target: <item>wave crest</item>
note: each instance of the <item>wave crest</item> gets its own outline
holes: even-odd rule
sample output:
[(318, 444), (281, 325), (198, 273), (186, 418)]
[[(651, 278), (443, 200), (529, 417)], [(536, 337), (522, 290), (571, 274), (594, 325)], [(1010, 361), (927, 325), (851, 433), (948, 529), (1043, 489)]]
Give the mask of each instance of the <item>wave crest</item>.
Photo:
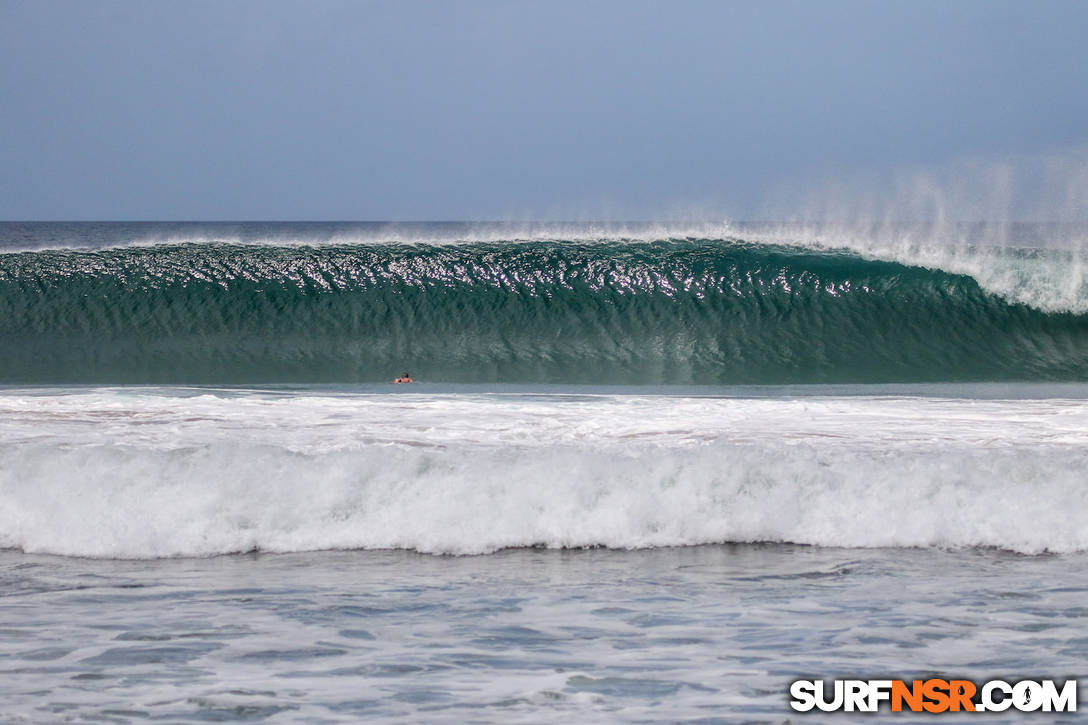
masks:
[[(849, 251), (706, 239), (659, 242), (562, 242), (282, 247), (195, 244), (83, 251), (48, 251), (2, 255), (0, 266), (0, 382), (52, 382), (171, 383), (358, 382), (384, 380), (407, 366), (421, 379), (456, 382), (761, 383), (1088, 379), (1088, 318), (1074, 305), (1059, 310), (1037, 270), (1072, 263), (1056, 253), (1022, 252), (974, 276), (865, 257)], [(1002, 281), (1021, 291), (1002, 296), (989, 291)]]

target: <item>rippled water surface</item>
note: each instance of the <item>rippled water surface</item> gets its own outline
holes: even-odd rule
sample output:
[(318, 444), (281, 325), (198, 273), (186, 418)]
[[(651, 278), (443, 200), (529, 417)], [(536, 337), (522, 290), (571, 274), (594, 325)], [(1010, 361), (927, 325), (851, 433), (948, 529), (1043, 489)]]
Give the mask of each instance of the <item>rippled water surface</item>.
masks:
[[(993, 550), (843, 549), (772, 545), (726, 545), (632, 551), (515, 549), (479, 557), (445, 557), (386, 551), (327, 552), (140, 561), (94, 560), (0, 553), (0, 694), (7, 722), (265, 721), (270, 722), (532, 722), (696, 720), (714, 722), (798, 722), (786, 703), (788, 683), (798, 677), (951, 675), (973, 678), (1088, 677), (1088, 555), (1028, 556)], [(1008, 714), (986, 716), (989, 723), (1018, 721)]]

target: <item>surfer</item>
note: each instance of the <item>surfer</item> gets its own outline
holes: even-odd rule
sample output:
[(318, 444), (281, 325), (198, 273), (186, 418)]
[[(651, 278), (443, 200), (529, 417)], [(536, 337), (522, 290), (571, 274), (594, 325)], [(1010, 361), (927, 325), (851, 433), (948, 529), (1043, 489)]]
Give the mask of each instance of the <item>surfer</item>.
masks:
[(394, 384), (410, 383), (414, 382), (409, 373), (405, 372), (399, 377), (393, 380)]

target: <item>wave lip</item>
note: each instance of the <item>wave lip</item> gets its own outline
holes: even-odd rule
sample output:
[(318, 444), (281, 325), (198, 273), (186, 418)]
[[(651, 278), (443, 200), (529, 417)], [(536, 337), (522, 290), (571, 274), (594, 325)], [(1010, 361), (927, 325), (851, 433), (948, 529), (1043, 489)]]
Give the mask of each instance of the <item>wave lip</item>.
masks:
[(1018, 252), (972, 274), (874, 259), (849, 251), (751, 243), (733, 239), (676, 239), (656, 242), (505, 242), (446, 245), (385, 244), (305, 247), (204, 244), (79, 251), (46, 251), (0, 255), (0, 383), (188, 383), (367, 382), (385, 380), (408, 366), (418, 378), (451, 382), (591, 382), (625, 384), (897, 382), (1088, 379), (1088, 315), (1082, 313), (1077, 290), (1051, 290), (1041, 270), (1070, 264), (1060, 253)]

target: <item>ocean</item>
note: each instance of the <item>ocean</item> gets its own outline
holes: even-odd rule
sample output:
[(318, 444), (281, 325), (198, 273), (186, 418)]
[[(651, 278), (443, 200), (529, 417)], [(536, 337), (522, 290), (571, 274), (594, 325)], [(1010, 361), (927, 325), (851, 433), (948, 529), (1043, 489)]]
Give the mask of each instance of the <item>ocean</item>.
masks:
[[(716, 224), (1, 223), (0, 236), (0, 721), (9, 722), (789, 722), (857, 721), (858, 713), (796, 713), (788, 705), (793, 680), (843, 678), (1006, 680), (1088, 678), (1088, 278), (1081, 237), (1051, 225), (873, 225), (848, 229)], [(1077, 714), (986, 714), (987, 722), (1056, 721)], [(933, 715), (893, 714), (898, 722), (927, 722)], [(407, 371), (417, 383), (390, 384)]]

